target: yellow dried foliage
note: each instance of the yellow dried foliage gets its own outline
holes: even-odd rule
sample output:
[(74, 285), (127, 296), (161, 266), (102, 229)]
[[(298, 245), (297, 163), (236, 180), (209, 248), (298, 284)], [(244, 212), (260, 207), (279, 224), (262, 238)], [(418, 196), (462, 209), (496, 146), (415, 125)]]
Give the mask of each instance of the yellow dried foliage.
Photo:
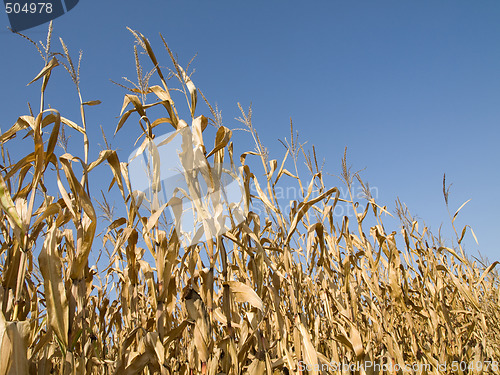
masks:
[[(500, 362), (500, 291), (495, 266), (469, 261), (461, 246), (466, 226), (454, 246), (445, 247), (399, 204), (400, 234), (387, 230), (382, 222), (388, 211), (367, 194), (366, 202), (340, 198), (340, 187), (326, 187), (315, 158), (305, 157), (312, 178), (303, 185), (297, 165), (303, 150), (293, 134), (282, 161), (270, 160), (251, 123), (251, 111), (242, 113), (242, 121), (255, 140), (256, 149), (242, 154), (237, 166), (233, 159), (232, 131), (221, 125), (212, 106), (210, 116), (196, 116), (199, 91), (162, 39), (173, 64), (171, 71), (186, 99), (188, 119), (182, 120), (172, 99), (173, 95), (150, 44), (142, 34), (131, 30), (138, 45), (150, 59), (154, 69), (144, 77), (136, 52), (138, 82), (125, 97), (116, 132), (139, 116), (143, 149), (149, 147), (158, 158), (153, 138), (171, 126), (185, 137), (181, 157), (186, 170), (187, 194), (194, 202), (197, 215), (204, 220), (205, 242), (185, 246), (171, 224), (165, 224), (163, 213), (169, 204), (177, 217), (182, 208), (175, 199), (146, 213), (139, 208), (143, 196), (133, 192), (126, 165), (110, 147), (91, 162), (84, 108), (101, 103), (97, 100), (81, 101), (78, 73), (64, 44), (64, 53), (45, 59), (44, 67), (31, 83), (43, 78), (39, 115), (21, 116), (15, 124), (0, 136), (4, 160), (0, 176), (0, 374), (294, 374), (345, 373), (327, 366), (340, 363), (429, 364), (434, 367), (425, 373), (440, 373), (439, 366), (445, 363), (450, 374), (452, 363), (483, 363), (484, 369), (460, 373), (495, 373), (494, 364)], [(238, 172), (249, 213), (243, 222), (220, 236), (216, 222), (210, 222), (206, 203), (200, 198), (200, 180), (216, 190), (224, 159)], [(44, 109), (47, 83), (61, 64), (69, 71), (79, 90), (81, 123), (64, 118), (54, 109)], [(64, 143), (64, 124), (82, 138), (84, 157), (59, 152), (56, 143)], [(28, 135), (35, 143), (27, 155), (12, 163), (6, 154), (17, 133)], [(93, 193), (104, 185), (124, 199), (117, 218), (105, 199), (101, 203)], [(286, 212), (276, 191), (280, 183), (296, 184), (301, 194), (291, 202), (291, 212)], [(250, 169), (246, 157), (259, 158), (266, 175), (260, 182)], [(355, 217), (336, 218), (333, 213), (338, 204), (351, 204)], [(219, 127), (208, 153), (204, 138), (209, 121)], [(104, 212), (108, 223), (99, 239), (97, 209)], [(344, 156), (342, 175), (349, 192), (353, 181)], [(109, 175), (108, 181), (93, 178), (96, 169)], [(93, 251), (101, 257), (97, 265), (88, 264)], [(267, 213), (259, 216), (251, 210), (258, 203)], [(213, 200), (216, 212), (222, 212), (223, 200)], [(156, 73), (161, 85), (149, 85), (149, 79)], [(151, 121), (148, 116), (161, 108), (165, 112)], [(159, 174), (154, 180), (154, 191), (160, 190)], [(191, 122), (193, 134), (181, 131)], [(296, 170), (284, 166), (290, 157)], [(376, 373), (366, 367), (354, 373)], [(153, 160), (155, 175), (159, 173), (158, 160)], [(148, 103), (144, 100), (155, 95), (158, 101)], [(41, 129), (50, 129), (48, 138)], [(453, 224), (460, 208), (451, 218)], [(256, 194), (249, 189), (253, 182)]]

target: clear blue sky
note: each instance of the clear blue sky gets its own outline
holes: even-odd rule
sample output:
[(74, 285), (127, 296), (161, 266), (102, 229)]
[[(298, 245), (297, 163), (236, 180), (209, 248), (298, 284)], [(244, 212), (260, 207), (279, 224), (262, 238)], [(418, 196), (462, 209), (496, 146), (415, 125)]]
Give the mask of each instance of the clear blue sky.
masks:
[[(445, 1), (277, 1), (98, 1), (82, 0), (73, 10), (54, 21), (55, 35), (63, 37), (74, 57), (81, 48), (84, 52), (81, 75), (84, 100), (101, 100), (103, 104), (88, 111), (91, 138), (100, 140), (100, 124), (109, 135), (114, 131), (125, 92), (108, 80), (120, 81), (124, 75), (134, 80), (133, 39), (126, 26), (138, 30), (149, 38), (163, 65), (169, 62), (157, 33), (162, 33), (184, 67), (196, 52), (194, 82), (222, 112), (225, 125), (230, 128), (241, 127), (234, 119), (238, 114), (237, 101), (246, 107), (253, 102), (254, 124), (273, 158), (281, 158), (284, 149), (278, 141), (289, 135), (290, 116), (302, 140), (316, 146), (319, 158), (326, 160), (326, 171), (338, 175), (344, 147), (348, 146), (348, 160), (355, 170), (366, 168), (361, 176), (378, 190), (378, 200), (392, 210), (397, 196), (436, 233), (442, 222), (446, 239), (450, 239), (449, 222), (442, 193), (442, 175), (453, 183), (449, 205), (453, 211), (470, 198), (457, 221), (458, 226), (471, 225), (480, 241), (477, 247), (471, 237), (464, 242), (470, 255), (477, 255), (477, 249), (491, 261), (500, 259), (498, 229), (500, 172), (498, 167), (500, 132), (500, 2), (488, 0), (474, 1), (451, 0)], [(25, 87), (43, 66), (31, 45), (7, 30), (8, 16), (2, 12), (0, 38), (3, 54), (0, 72), (0, 127), (4, 131), (12, 125), (19, 115), (27, 114), (26, 102), (38, 103), (38, 87)], [(59, 71), (52, 83), (50, 100), (66, 117), (79, 120), (75, 92), (66, 75)], [(122, 150), (123, 160), (134, 149), (129, 131), (121, 131), (111, 143)], [(45, 39), (47, 24), (24, 32), (36, 41)], [(242, 149), (253, 147), (248, 137), (237, 135), (237, 142), (249, 142)], [(101, 149), (95, 143), (92, 156)]]

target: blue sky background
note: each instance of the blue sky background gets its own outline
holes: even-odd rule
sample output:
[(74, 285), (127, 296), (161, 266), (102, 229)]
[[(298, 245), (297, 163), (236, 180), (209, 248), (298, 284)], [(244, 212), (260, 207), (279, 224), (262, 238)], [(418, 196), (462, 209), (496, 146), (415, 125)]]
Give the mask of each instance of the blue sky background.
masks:
[[(379, 192), (377, 201), (392, 211), (397, 196), (436, 233), (442, 223), (444, 238), (451, 240), (450, 224), (442, 193), (443, 172), (452, 184), (449, 208), (453, 211), (470, 198), (456, 222), (460, 229), (466, 224), (471, 225), (480, 241), (478, 247), (469, 235), (464, 243), (469, 255), (477, 255), (478, 250), (491, 261), (500, 259), (498, 229), (500, 172), (497, 165), (500, 160), (500, 1), (475, 1), (282, 1), (82, 1), (73, 10), (54, 21), (54, 35), (62, 37), (75, 59), (80, 49), (84, 51), (81, 72), (83, 100), (102, 100), (102, 105), (88, 109), (87, 117), (94, 159), (102, 144), (99, 125), (111, 136), (115, 130), (125, 91), (111, 83), (110, 79), (120, 82), (123, 75), (135, 81), (133, 38), (125, 26), (139, 31), (150, 39), (161, 65), (169, 65), (169, 60), (158, 34), (162, 33), (184, 67), (196, 53), (194, 81), (212, 104), (217, 103), (227, 128), (242, 127), (234, 118), (240, 116), (237, 103), (247, 107), (252, 103), (254, 125), (272, 157), (280, 160), (285, 151), (279, 140), (289, 136), (290, 116), (303, 142), (316, 147), (318, 158), (326, 160), (325, 171), (339, 176), (344, 147), (348, 146), (348, 161), (355, 170), (366, 168), (360, 176)], [(26, 102), (38, 106), (39, 86), (25, 86), (42, 69), (43, 63), (32, 46), (7, 30), (8, 16), (2, 12), (0, 38), (3, 53), (0, 72), (0, 128), (4, 131), (14, 124), (18, 116), (28, 114)], [(67, 75), (61, 70), (51, 78), (48, 102), (61, 111), (64, 116), (80, 122), (76, 93)], [(136, 122), (133, 118), (110, 143), (119, 150), (123, 162), (134, 148), (133, 142), (138, 134)], [(254, 147), (247, 133), (235, 132), (235, 142), (243, 152)], [(46, 40), (46, 24), (24, 32), (33, 40)], [(334, 176), (326, 179), (333, 186), (340, 183)], [(397, 223), (388, 221), (389, 230), (398, 230)], [(77, 133), (71, 140), (79, 141)]]

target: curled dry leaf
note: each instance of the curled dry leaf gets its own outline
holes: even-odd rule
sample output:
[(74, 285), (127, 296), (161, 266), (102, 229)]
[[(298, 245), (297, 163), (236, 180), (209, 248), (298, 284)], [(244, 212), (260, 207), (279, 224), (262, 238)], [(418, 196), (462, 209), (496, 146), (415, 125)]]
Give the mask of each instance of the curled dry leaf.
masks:
[(241, 303), (247, 303), (263, 312), (264, 305), (262, 300), (252, 288), (247, 285), (242, 283), (238, 281), (228, 281), (224, 283), (229, 285), (230, 291), (234, 297), (235, 301)]
[(62, 276), (62, 262), (60, 256), (57, 251), (58, 242), (57, 233), (57, 229), (54, 224), (49, 230), (40, 254), (38, 259), (44, 282), (44, 288), (46, 299), (48, 320), (51, 327), (65, 349), (68, 345), (69, 315), (68, 302)]

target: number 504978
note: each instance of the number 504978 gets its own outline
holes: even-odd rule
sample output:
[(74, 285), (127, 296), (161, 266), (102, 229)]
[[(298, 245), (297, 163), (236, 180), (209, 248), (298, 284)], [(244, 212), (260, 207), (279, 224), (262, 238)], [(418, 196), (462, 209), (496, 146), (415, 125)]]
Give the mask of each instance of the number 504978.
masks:
[(24, 14), (47, 13), (52, 13), (52, 3), (34, 2), (28, 3), (21, 4), (19, 3), (6, 3), (5, 6), (6, 13), (8, 14), (12, 13), (19, 14), (26, 13)]

